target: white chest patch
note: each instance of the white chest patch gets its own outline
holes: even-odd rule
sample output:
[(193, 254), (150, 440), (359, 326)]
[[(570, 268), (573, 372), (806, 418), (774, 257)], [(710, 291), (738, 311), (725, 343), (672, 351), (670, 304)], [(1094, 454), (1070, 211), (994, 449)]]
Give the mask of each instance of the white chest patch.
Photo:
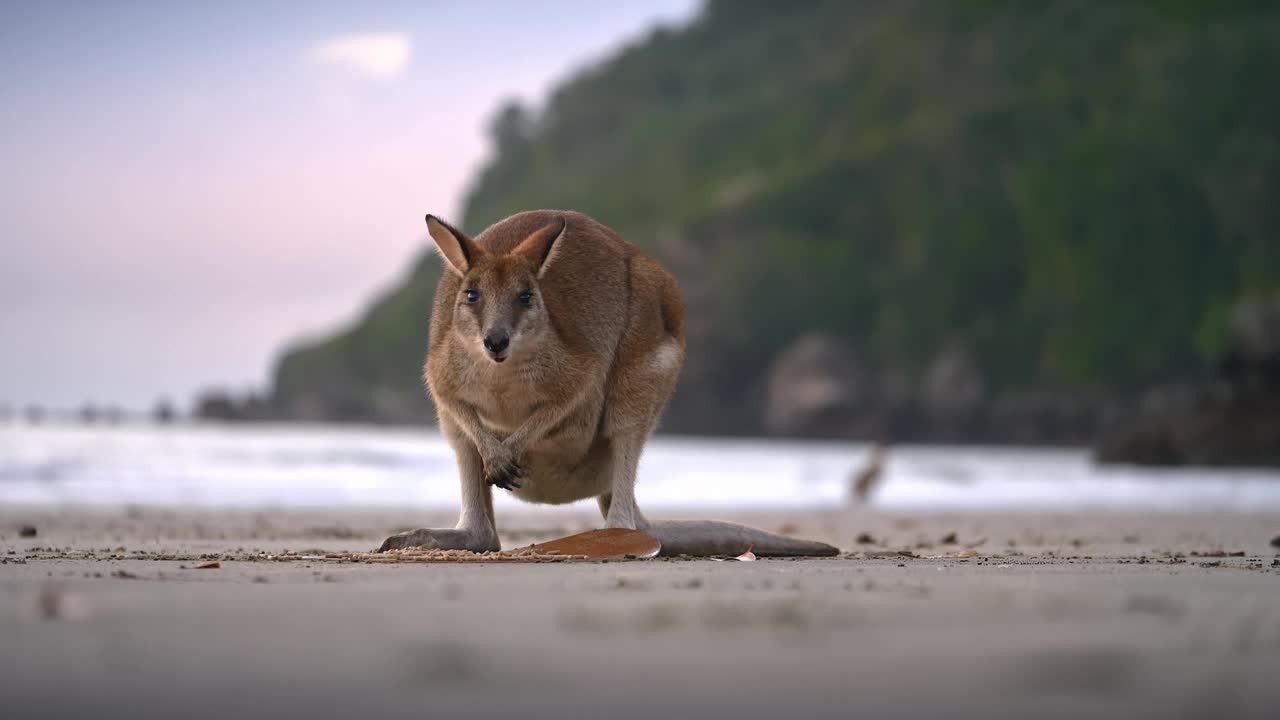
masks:
[(677, 368), (681, 360), (681, 350), (677, 341), (673, 340), (667, 340), (660, 345), (649, 358), (648, 365), (652, 372), (656, 374), (662, 374)]

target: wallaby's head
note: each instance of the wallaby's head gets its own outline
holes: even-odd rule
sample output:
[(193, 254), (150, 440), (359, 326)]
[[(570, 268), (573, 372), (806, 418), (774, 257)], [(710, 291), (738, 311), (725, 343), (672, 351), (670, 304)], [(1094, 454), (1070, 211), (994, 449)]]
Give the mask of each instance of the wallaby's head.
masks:
[(551, 331), (550, 321), (539, 288), (539, 280), (553, 263), (560, 238), (564, 232), (567, 222), (561, 217), (532, 233), (507, 254), (501, 255), (487, 252), (470, 237), (429, 214), (426, 219), (429, 232), (448, 270), (462, 279), (454, 305), (452, 331), (463, 344), (477, 355), (497, 363), (518, 357), (537, 347)]

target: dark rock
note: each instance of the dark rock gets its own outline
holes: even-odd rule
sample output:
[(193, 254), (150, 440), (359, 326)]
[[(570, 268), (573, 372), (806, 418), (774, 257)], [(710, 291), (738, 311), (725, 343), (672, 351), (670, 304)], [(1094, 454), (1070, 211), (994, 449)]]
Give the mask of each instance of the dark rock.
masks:
[(928, 367), (920, 383), (918, 403), (917, 432), (921, 439), (934, 442), (961, 442), (979, 439), (986, 435), (983, 416), (987, 403), (987, 385), (984, 373), (967, 349), (951, 346), (938, 353)]
[(852, 348), (839, 339), (826, 334), (812, 333), (799, 339), (777, 357), (769, 373), (765, 426), (772, 433), (782, 435), (833, 435), (848, 427), (860, 407), (866, 404), (865, 371), (859, 364)]
[(23, 538), (29, 538), (36, 537), (38, 533), (37, 528), (31, 525), (22, 525), (19, 530), (19, 536)]
[(1134, 425), (1120, 427), (1104, 434), (1095, 446), (1094, 453), (1096, 461), (1104, 463), (1122, 463), (1153, 466), (1172, 466), (1181, 464), (1185, 461), (1167, 422), (1147, 420)]
[(986, 382), (982, 371), (968, 352), (963, 349), (953, 347), (944, 350), (938, 354), (928, 368), (923, 381), (921, 401), (928, 411), (942, 415), (954, 416), (971, 414), (981, 408), (986, 396)]
[(988, 435), (998, 441), (1032, 445), (1043, 444), (1088, 444), (1095, 436), (1102, 404), (1094, 399), (1077, 392), (1045, 390), (1032, 391), (1007, 391), (998, 395), (992, 403), (986, 422)]
[(200, 419), (224, 422), (257, 421), (277, 419), (281, 417), (279, 410), (266, 398), (253, 392), (237, 395), (222, 389), (209, 389), (199, 394), (195, 401), (194, 416)]
[(162, 398), (156, 404), (152, 410), (151, 416), (153, 421), (158, 424), (170, 424), (176, 419), (177, 413), (175, 409), (168, 399)]
[(1230, 321), (1230, 341), (1232, 349), (1240, 356), (1245, 363), (1253, 365), (1264, 365), (1280, 357), (1280, 293), (1239, 302), (1233, 310)]
[(1200, 388), (1154, 391), (1147, 393), (1135, 415), (1105, 432), (1094, 447), (1098, 461), (1158, 465), (1207, 465), (1280, 466), (1280, 294), (1241, 302), (1232, 313), (1229, 347), (1219, 365), (1219, 380)]
[(1109, 462), (1156, 465), (1280, 466), (1280, 386), (1270, 386), (1220, 397), (1206, 397), (1189, 409), (1148, 417), (1139, 417), (1127, 423), (1122, 423), (1104, 433), (1095, 446), (1095, 457), (1101, 462)]

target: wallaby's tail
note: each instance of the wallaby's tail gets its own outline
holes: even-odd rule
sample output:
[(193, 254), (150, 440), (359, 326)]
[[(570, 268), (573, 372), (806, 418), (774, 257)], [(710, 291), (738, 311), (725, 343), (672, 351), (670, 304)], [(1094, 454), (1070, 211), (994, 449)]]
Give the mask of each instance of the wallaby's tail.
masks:
[(751, 548), (757, 556), (833, 556), (839, 552), (837, 548), (827, 544), (788, 537), (734, 523), (718, 521), (667, 521), (651, 523), (646, 531), (660, 540), (662, 544), (661, 555), (667, 556), (684, 554), (693, 556), (738, 555)]

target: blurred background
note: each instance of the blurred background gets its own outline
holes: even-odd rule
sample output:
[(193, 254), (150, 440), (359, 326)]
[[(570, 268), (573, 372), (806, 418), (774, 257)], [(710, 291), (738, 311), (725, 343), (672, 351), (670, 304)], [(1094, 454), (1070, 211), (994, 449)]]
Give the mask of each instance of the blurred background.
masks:
[[(1065, 505), (1280, 508), (1280, 418), (1280, 5), (1267, 1), (971, 2), (684, 0), (547, 3), (4, 3), (0, 18), (0, 500), (25, 502), (451, 505), (457, 501), (452, 454), (431, 428), (434, 414), (420, 379), (432, 292), (441, 273), (421, 217), (438, 212), (472, 234), (516, 211), (545, 207), (578, 209), (611, 226), (676, 272), (687, 298), (688, 366), (642, 471), (641, 500), (653, 504), (821, 504), (868, 497), (888, 506)], [(858, 473), (876, 478), (860, 495)], [(873, 463), (870, 446), (892, 446)]]

